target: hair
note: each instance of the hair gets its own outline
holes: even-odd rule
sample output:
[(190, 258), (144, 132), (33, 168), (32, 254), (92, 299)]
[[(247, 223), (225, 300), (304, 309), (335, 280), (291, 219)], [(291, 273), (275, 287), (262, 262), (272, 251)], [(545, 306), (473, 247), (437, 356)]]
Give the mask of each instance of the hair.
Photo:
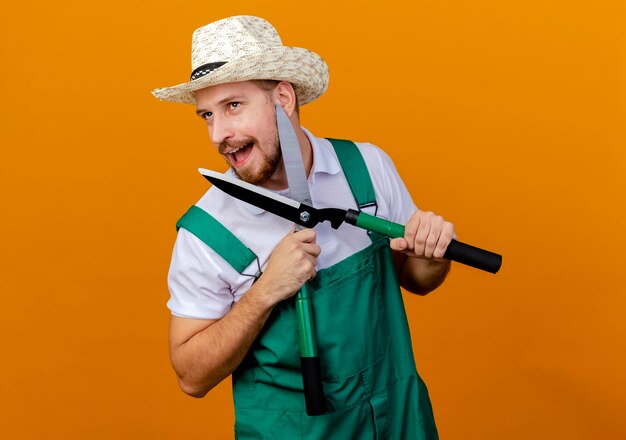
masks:
[[(256, 85), (264, 91), (268, 93), (272, 92), (281, 81), (279, 80), (252, 80)], [(297, 94), (295, 94), (296, 98), (296, 102), (295, 109), (296, 112), (299, 116), (299, 100)], [(295, 93), (295, 87), (294, 90)], [(292, 86), (293, 88), (293, 83)]]

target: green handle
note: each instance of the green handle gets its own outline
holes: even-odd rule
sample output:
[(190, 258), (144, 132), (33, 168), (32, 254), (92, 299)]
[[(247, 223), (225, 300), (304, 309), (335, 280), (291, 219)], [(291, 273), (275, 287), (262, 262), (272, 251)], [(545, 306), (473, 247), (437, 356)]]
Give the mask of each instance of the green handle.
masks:
[(326, 409), (321, 372), (321, 363), (317, 351), (317, 344), (313, 320), (313, 314), (311, 300), (307, 286), (304, 284), (296, 297), (296, 315), (299, 338), (301, 367), (306, 411), (308, 416), (318, 416), (326, 413)]
[(296, 316), (298, 328), (300, 351), (302, 357), (313, 357), (317, 356), (317, 344), (313, 321), (313, 312), (310, 298), (306, 284), (304, 284), (296, 297)]
[[(448, 246), (443, 257), (450, 260), (492, 273), (497, 273), (502, 265), (502, 256), (498, 254), (457, 241), (453, 239)], [(361, 228), (384, 235), (391, 238), (404, 237), (405, 231), (405, 226), (390, 221), (361, 212), (353, 210), (347, 210), (345, 221)]]
[(399, 224), (377, 217), (361, 212), (358, 215), (355, 226), (392, 238), (404, 237), (405, 229), (403, 225)]

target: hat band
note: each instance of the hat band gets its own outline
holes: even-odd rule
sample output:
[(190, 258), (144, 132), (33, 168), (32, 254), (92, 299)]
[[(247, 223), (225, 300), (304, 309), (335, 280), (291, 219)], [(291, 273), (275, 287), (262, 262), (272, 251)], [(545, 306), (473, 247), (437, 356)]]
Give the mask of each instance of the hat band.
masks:
[(194, 80), (206, 75), (207, 74), (220, 67), (228, 62), (214, 62), (212, 63), (208, 63), (201, 66), (193, 70), (191, 74), (190, 80)]

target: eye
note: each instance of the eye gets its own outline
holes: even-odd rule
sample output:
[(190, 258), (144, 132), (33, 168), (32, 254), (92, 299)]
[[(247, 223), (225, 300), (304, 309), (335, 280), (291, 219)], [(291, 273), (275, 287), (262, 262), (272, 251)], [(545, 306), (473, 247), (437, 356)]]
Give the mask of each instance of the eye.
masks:
[(236, 101), (232, 102), (230, 102), (229, 105), (232, 109), (235, 109), (240, 107), (241, 103)]
[(203, 112), (205, 113), (201, 113), (200, 116), (202, 119), (207, 120), (211, 118), (213, 114), (212, 112)]

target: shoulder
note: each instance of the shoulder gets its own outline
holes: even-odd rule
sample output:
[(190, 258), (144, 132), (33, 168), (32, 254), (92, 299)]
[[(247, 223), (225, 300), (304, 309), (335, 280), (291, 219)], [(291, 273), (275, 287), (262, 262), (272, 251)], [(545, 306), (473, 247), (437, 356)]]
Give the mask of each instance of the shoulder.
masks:
[[(196, 201), (195, 206), (203, 210), (224, 226), (229, 227), (235, 222), (243, 217), (246, 217), (250, 215), (249, 209), (246, 209), (246, 204), (234, 199), (230, 196), (216, 187), (211, 186), (200, 199)], [(230, 174), (229, 172), (224, 174)]]
[(228, 197), (224, 192), (213, 186), (211, 186), (204, 194), (194, 205), (213, 215), (215, 213), (222, 211), (227, 205)]
[(410, 215), (416, 208), (408, 191), (391, 158), (384, 150), (373, 144), (361, 142), (355, 142), (365, 162), (376, 193), (379, 208), (378, 215), (399, 223), (405, 223)]
[(207, 237), (218, 235), (222, 236), (222, 229), (228, 227), (229, 219), (235, 216), (229, 214), (229, 210), (227, 206), (225, 194), (215, 187), (210, 187), (200, 199), (193, 205), (179, 219), (177, 223), (178, 232), (175, 244), (175, 250), (184, 260), (189, 255), (194, 255), (200, 261), (208, 257), (214, 258), (216, 255), (215, 251), (211, 249), (207, 242)]
[(180, 255), (185, 259), (188, 254), (204, 259), (208, 257), (212, 260), (220, 261), (222, 259), (216, 258), (218, 249), (212, 249), (211, 243), (217, 241), (212, 237), (225, 237), (224, 231), (229, 229), (238, 215), (236, 204), (232, 202), (226, 194), (215, 187), (210, 187), (201, 198), (182, 215), (177, 222), (178, 232), (174, 248), (178, 250)]
[(354, 142), (362, 156), (370, 173), (374, 177), (375, 175), (392, 173), (395, 177), (397, 173), (394, 163), (388, 154), (378, 146), (371, 143), (363, 142)]
[(355, 145), (363, 158), (369, 170), (375, 171), (379, 171), (393, 164), (389, 156), (379, 147), (371, 143), (344, 139), (336, 139), (341, 142), (335, 147), (333, 147), (333, 142), (325, 138), (315, 138), (319, 146), (323, 146), (325, 155), (330, 151), (335, 160), (339, 161), (335, 148), (341, 148), (346, 141)]
[[(190, 244), (200, 248), (212, 247), (221, 256), (223, 250), (229, 255), (238, 250), (244, 249), (244, 254), (249, 255), (246, 248), (260, 258), (268, 255), (282, 237), (288, 233), (292, 224), (286, 220), (278, 218), (272, 214), (229, 195), (216, 187), (211, 187), (194, 205), (198, 210), (194, 209), (196, 215), (200, 209), (207, 214), (199, 213), (198, 217), (202, 222), (195, 222), (193, 226), (201, 234), (196, 234), (190, 230), (185, 231), (181, 221), (179, 236), (185, 236)], [(261, 230), (265, 232), (261, 235), (257, 232)]]

